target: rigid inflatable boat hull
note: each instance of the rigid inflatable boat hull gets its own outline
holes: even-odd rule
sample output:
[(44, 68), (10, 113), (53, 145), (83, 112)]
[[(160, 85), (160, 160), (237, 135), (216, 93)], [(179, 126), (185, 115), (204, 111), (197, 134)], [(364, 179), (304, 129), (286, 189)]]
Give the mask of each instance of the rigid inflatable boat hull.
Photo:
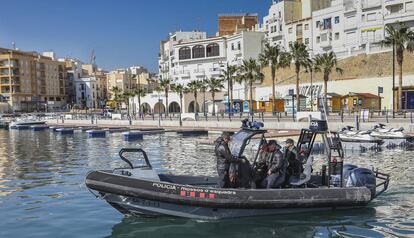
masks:
[(365, 206), (371, 199), (371, 191), (365, 187), (339, 188), (302, 188), (280, 189), (222, 189), (209, 186), (186, 185), (166, 182), (145, 180), (111, 173), (107, 171), (93, 171), (86, 177), (86, 184), (88, 188), (99, 192), (100, 196), (115, 208), (125, 214), (148, 215), (152, 216), (163, 215), (202, 219), (217, 219), (237, 217), (256, 216), (308, 212), (326, 210), (343, 207), (358, 207)]

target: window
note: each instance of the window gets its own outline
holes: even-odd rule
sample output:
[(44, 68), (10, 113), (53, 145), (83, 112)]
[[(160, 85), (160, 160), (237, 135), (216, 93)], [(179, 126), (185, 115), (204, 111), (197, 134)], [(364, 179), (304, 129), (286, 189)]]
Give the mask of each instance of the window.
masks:
[(183, 47), (179, 49), (179, 60), (191, 59), (191, 49), (188, 47)]
[(279, 18), (281, 18), (281, 11), (277, 12), (279, 13)]
[(339, 32), (338, 32), (336, 33), (335, 34), (335, 40), (339, 40)]
[(197, 45), (193, 47), (192, 52), (192, 57), (195, 58), (204, 58), (205, 56), (205, 49), (203, 45)]
[(207, 48), (207, 57), (211, 57), (218, 56), (220, 55), (220, 51), (219, 47), (220, 48), (218, 44), (216, 43), (212, 43), (208, 45), (207, 44), (206, 50)]
[(241, 45), (240, 40), (237, 44), (237, 49), (240, 50), (241, 50)]
[(325, 33), (323, 34), (321, 34), (321, 40), (322, 42), (327, 41), (327, 34)]
[(234, 47), (234, 43), (232, 43), (231, 46), (231, 50), (232, 50), (236, 49)]
[(331, 18), (327, 18), (323, 20), (323, 28), (324, 30), (329, 29), (331, 29), (332, 28), (331, 23)]
[(305, 38), (305, 44), (308, 45), (309, 43), (309, 38)]
[(279, 25), (279, 30), (281, 33), (282, 29), (282, 25)]
[(341, 21), (340, 20), (339, 16), (336, 16), (334, 20), (335, 24), (337, 24)]
[(316, 42), (319, 43), (320, 43), (320, 37), (319, 35), (316, 39)]
[(414, 11), (414, 6), (413, 1), (409, 1), (411, 2), (406, 2), (406, 11)]
[(309, 24), (305, 24), (304, 28), (305, 30), (309, 30)]
[(365, 14), (362, 14), (361, 17), (361, 21), (364, 22), (365, 22)]
[(288, 33), (292, 33), (292, 27), (291, 27), (289, 28), (288, 29)]
[(321, 22), (320, 21), (316, 21), (316, 28), (319, 28), (321, 24), (320, 25)]

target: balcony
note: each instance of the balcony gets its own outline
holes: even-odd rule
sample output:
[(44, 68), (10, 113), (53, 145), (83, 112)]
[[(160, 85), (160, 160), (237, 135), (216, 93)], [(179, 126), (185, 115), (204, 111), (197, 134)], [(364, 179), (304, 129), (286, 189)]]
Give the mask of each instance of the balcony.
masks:
[(205, 69), (195, 69), (194, 72), (194, 74), (196, 77), (205, 76)]
[[(384, 2), (384, 6), (386, 7), (388, 6), (400, 4), (402, 5), (405, 1), (403, 0), (385, 0)], [(373, 0), (364, 0), (368, 2), (369, 1), (375, 1)]]
[(1, 79), (1, 84), (10, 84), (10, 82), (9, 78), (5, 79)]
[(362, 0), (361, 3), (361, 5), (362, 9), (366, 9), (378, 7), (381, 7), (381, 0)]
[(179, 71), (178, 75), (183, 78), (191, 77), (190, 76), (190, 71), (188, 70), (181, 70), (183, 71)]
[(7, 61), (2, 61), (0, 64), (0, 68), (15, 68), (19, 67), (18, 61), (16, 60), (10, 60), (12, 61), (5, 60)]

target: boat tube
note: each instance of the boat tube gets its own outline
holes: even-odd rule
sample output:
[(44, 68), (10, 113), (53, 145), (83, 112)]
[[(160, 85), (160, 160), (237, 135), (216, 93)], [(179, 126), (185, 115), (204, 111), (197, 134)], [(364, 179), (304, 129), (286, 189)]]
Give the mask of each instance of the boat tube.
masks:
[[(302, 129), (297, 145), (298, 149), (307, 147), (305, 167), (301, 179), (292, 180), (286, 187), (278, 189), (264, 189), (218, 188), (218, 177), (160, 174), (154, 170), (145, 151), (139, 148), (133, 148), (121, 149), (119, 156), (126, 163), (127, 167), (108, 170), (91, 171), (87, 174), (85, 182), (86, 186), (96, 197), (106, 200), (109, 204), (122, 213), (143, 216), (170, 216), (200, 219), (215, 219), (297, 213), (327, 210), (334, 208), (343, 208), (364, 207), (372, 200), (387, 189), (389, 181), (389, 175), (377, 171), (365, 170), (358, 172), (357, 166), (349, 167), (343, 166), (343, 151), (339, 137), (335, 133), (332, 138), (327, 136), (326, 121), (313, 121), (310, 129)], [(232, 136), (232, 142), (231, 151), (234, 157), (242, 157), (245, 148), (253, 137), (261, 136), (259, 147), (266, 141), (264, 135), (266, 131), (255, 127), (243, 126), (241, 130)], [(312, 173), (313, 157), (309, 156), (317, 135), (321, 135), (327, 147), (328, 153), (327, 163), (329, 167), (324, 166), (321, 173)], [(142, 159), (140, 165), (136, 166), (125, 156), (131, 153), (139, 153)], [(252, 163), (252, 171), (256, 169), (257, 153)]]

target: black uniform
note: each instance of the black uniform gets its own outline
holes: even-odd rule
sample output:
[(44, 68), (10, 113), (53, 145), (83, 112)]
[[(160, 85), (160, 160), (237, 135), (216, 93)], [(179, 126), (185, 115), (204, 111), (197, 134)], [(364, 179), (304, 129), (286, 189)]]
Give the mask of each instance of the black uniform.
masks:
[(293, 148), (284, 150), (286, 151), (284, 156), (288, 163), (287, 174), (287, 180), (291, 177), (299, 177), (302, 172), (302, 164), (300, 160), (299, 161), (299, 157), (297, 149), (294, 145)]
[(271, 171), (271, 175), (270, 175), (262, 182), (261, 187), (266, 188), (276, 188), (282, 186), (285, 180), (286, 174), (287, 162), (284, 157), (282, 152), (279, 150), (277, 150), (271, 154), (272, 155), (268, 157), (267, 165), (270, 171)]
[(228, 177), (228, 173), (230, 162), (231, 158), (232, 160), (232, 155), (229, 148), (228, 143), (225, 142), (222, 137), (219, 137), (215, 142), (215, 154), (217, 158), (217, 169), (219, 177), (219, 187), (223, 188), (228, 187), (228, 182), (229, 178)]

